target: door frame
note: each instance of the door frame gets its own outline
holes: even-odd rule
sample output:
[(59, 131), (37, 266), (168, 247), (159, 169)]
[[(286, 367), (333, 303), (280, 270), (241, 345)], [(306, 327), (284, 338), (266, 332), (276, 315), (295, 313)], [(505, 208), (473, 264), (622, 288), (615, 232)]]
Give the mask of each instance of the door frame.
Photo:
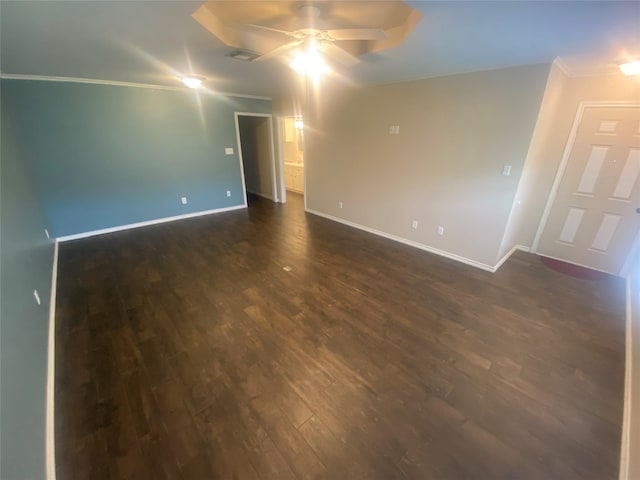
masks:
[(279, 163), (282, 170), (282, 182), (281, 184), (283, 203), (286, 203), (286, 187), (284, 179), (284, 125), (285, 119), (291, 118), (296, 119), (301, 119), (303, 123), (302, 133), (303, 155), (303, 162), (302, 166), (303, 174), (303, 198), (305, 211), (307, 208), (307, 198), (306, 194), (307, 190), (307, 174), (306, 170), (307, 164), (307, 153), (304, 133), (306, 126), (304, 122), (304, 116), (300, 115), (282, 115), (278, 120), (279, 130), (278, 134), (279, 156)]
[[(279, 197), (276, 185), (277, 183), (276, 179), (277, 171), (275, 163), (276, 161), (274, 141), (273, 114), (249, 112), (234, 112), (234, 117), (236, 133), (237, 148), (241, 174), (244, 199), (245, 206), (248, 206), (246, 185), (245, 181), (244, 164), (239, 126), (239, 116), (260, 117), (267, 118), (269, 134), (270, 167), (272, 179), (271, 185), (272, 189), (272, 196), (271, 200), (274, 202), (278, 202)], [(280, 173), (280, 177), (282, 177), (281, 172)]]
[[(598, 107), (603, 108), (635, 108), (640, 107), (640, 103), (633, 101), (581, 101), (578, 106), (568, 138), (549, 195), (532, 244), (531, 251), (537, 253), (542, 234), (545, 228), (559, 188), (562, 179), (566, 170), (569, 158), (574, 146), (578, 131), (586, 108)], [(625, 261), (619, 273), (620, 276), (627, 267), (628, 261)], [(633, 248), (629, 255), (633, 254), (634, 250)], [(593, 269), (593, 267), (589, 267), (585, 267)]]
[(280, 170), (279, 183), (280, 203), (286, 203), (286, 198), (287, 198), (285, 181), (284, 174), (284, 127), (284, 123), (286, 116), (278, 116), (277, 119), (277, 131), (276, 135), (278, 148), (278, 159), (277, 157), (278, 165)]

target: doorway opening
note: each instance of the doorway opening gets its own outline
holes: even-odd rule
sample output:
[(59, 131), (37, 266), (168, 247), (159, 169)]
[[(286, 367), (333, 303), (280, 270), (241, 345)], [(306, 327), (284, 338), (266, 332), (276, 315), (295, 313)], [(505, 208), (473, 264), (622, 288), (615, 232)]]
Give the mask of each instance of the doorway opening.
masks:
[(282, 142), (284, 173), (284, 183), (286, 191), (304, 196), (305, 190), (305, 169), (304, 146), (304, 138), (303, 134), (304, 128), (303, 120), (301, 116), (283, 117)]
[(245, 202), (248, 206), (247, 193), (266, 198), (274, 202), (278, 202), (278, 194), (276, 186), (276, 171), (273, 138), (272, 115), (267, 114), (236, 112), (235, 118), (239, 157), (243, 183)]

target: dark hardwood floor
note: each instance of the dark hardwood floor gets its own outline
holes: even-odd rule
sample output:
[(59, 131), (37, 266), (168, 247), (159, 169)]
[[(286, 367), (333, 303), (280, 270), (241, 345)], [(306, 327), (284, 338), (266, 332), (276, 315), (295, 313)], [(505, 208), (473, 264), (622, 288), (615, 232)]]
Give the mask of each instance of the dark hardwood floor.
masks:
[(622, 410), (624, 365), (624, 285), (622, 279), (579, 280), (545, 268), (533, 254), (517, 253), (494, 275), (302, 212), (302, 197), (291, 194), (285, 207), (254, 197), (249, 209), (180, 221), (61, 244), (56, 323), (56, 442), (58, 479), (441, 479), (617, 479)]

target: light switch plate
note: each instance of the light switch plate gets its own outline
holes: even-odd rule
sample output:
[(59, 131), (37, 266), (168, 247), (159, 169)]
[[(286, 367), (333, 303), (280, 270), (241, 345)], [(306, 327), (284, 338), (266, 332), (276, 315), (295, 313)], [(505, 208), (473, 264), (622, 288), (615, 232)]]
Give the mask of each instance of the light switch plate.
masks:
[(234, 151), (232, 147), (226, 147), (225, 150), (225, 154), (228, 155), (233, 155), (234, 153)]

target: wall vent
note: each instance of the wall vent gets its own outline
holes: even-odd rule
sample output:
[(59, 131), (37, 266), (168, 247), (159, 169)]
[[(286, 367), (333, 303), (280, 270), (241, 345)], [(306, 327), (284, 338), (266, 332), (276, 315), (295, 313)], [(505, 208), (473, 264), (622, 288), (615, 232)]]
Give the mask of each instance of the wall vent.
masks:
[(231, 52), (226, 56), (239, 60), (246, 61), (252, 61), (261, 55), (258, 53), (246, 50), (235, 50)]

